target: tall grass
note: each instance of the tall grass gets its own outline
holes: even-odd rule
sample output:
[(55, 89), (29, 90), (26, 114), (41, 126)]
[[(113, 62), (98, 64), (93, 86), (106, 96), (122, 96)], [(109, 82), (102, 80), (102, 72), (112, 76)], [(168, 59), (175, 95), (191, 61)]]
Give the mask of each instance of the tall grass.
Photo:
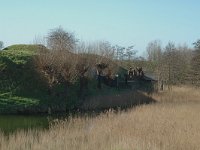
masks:
[(118, 112), (109, 111), (93, 118), (85, 117), (71, 117), (64, 121), (55, 121), (51, 126), (49, 130), (41, 131), (35, 131), (31, 130), (27, 132), (20, 131), (6, 137), (2, 134), (0, 134), (0, 149), (5, 150), (11, 150), (16, 149), (25, 150), (29, 149), (38, 150), (53, 150), (58, 149), (65, 150), (92, 150), (96, 149), (101, 150), (158, 150), (195, 150), (200, 149), (200, 121), (199, 117), (200, 109), (200, 97), (199, 90), (189, 87), (176, 87), (170, 92), (163, 92), (151, 96), (159, 102), (147, 105), (144, 105), (133, 108), (125, 112), (122, 111)]

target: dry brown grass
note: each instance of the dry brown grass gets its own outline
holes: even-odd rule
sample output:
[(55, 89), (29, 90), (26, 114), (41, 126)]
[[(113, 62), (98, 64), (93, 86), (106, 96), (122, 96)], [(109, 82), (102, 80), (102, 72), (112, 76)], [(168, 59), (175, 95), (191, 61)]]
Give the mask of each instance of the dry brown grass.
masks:
[(200, 102), (200, 89), (198, 88), (196, 88), (188, 86), (182, 86), (178, 87), (172, 87), (172, 90), (170, 91), (166, 91), (154, 94), (153, 93), (153, 98), (160, 102), (165, 102), (163, 103), (170, 102), (179, 102), (177, 103), (184, 102)]
[(126, 112), (120, 111), (122, 112), (115, 113), (111, 111), (92, 118), (84, 117), (71, 118), (65, 121), (60, 121), (51, 126), (50, 130), (42, 131), (43, 132), (35, 131), (25, 132), (21, 131), (11, 135), (7, 139), (4, 135), (0, 134), (0, 149), (5, 150), (26, 150), (30, 149), (37, 150), (57, 150), (55, 149), (64, 150), (97, 150), (149, 150), (196, 150), (200, 149), (200, 121), (199, 117), (200, 109), (200, 95), (198, 89), (182, 87), (176, 87), (170, 92), (165, 92), (153, 95), (153, 98), (160, 102), (154, 104), (138, 106)]

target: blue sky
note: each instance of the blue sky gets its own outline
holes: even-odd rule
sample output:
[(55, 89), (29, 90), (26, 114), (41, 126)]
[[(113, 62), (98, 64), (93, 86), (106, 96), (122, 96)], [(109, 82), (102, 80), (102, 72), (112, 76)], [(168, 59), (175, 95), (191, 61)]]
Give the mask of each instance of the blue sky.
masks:
[(199, 8), (200, 4), (200, 0), (0, 0), (0, 40), (4, 42), (6, 46), (13, 44), (21, 44), (19, 43), (29, 44), (33, 42), (35, 36), (45, 36), (51, 28), (52, 29), (61, 26), (68, 31), (74, 32), (77, 38), (84, 41), (88, 41), (105, 40), (111, 42), (113, 45), (117, 44), (123, 46), (135, 45), (135, 48), (141, 53), (145, 50), (148, 43), (153, 40), (162, 40), (163, 46), (169, 41), (173, 41), (178, 44), (185, 43), (192, 47), (191, 43), (200, 38), (200, 12)]

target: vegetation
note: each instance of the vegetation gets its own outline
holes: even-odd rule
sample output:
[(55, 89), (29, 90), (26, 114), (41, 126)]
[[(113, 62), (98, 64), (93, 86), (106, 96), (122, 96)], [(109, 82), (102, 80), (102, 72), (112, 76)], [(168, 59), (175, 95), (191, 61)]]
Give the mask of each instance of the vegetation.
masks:
[[(163, 49), (160, 41), (153, 41), (148, 44), (147, 49), (147, 58), (136, 57), (136, 51), (133, 46), (126, 47), (118, 46), (119, 45), (113, 46), (108, 42), (104, 41), (87, 44), (83, 42), (78, 42), (73, 33), (66, 32), (62, 27), (51, 29), (47, 36), (47, 48), (41, 44), (31, 45), (14, 45), (3, 49), (0, 53), (0, 113), (6, 112), (13, 113), (21, 112), (32, 113), (40, 112), (41, 113), (46, 113), (49, 109), (53, 112), (71, 110), (81, 108), (84, 103), (89, 103), (91, 97), (107, 93), (110, 97), (125, 91), (124, 89), (118, 90), (109, 87), (116, 78), (115, 75), (119, 73), (118, 79), (123, 80), (128, 68), (143, 67), (144, 72), (147, 73), (154, 74), (156, 79), (158, 80), (158, 87), (163, 89), (164, 85), (168, 85), (169, 90), (174, 85), (180, 85), (187, 84), (199, 85), (199, 72), (198, 68), (199, 64), (199, 41), (195, 42), (194, 50), (189, 48), (185, 45), (177, 46), (172, 42), (169, 42)], [(110, 84), (104, 85), (104, 89), (97, 88), (97, 84), (96, 77), (99, 72), (107, 77), (111, 81)], [(107, 107), (116, 106), (121, 106), (109, 104), (111, 105)], [(85, 99), (89, 100), (86, 102)]]
[(144, 149), (175, 150), (179, 149), (186, 150), (190, 149), (193, 150), (199, 149), (199, 139), (200, 135), (198, 131), (200, 128), (199, 113), (200, 109), (200, 98), (199, 89), (188, 87), (174, 87), (172, 91), (167, 91), (152, 95), (157, 102), (157, 103), (150, 105), (144, 105), (125, 111), (116, 112), (111, 110), (96, 117), (91, 117), (87, 116), (83, 117), (70, 117), (63, 121), (54, 120), (49, 130), (40, 131), (30, 130), (28, 132), (20, 131), (13, 133), (7, 137), (1, 134), (0, 139), (0, 149), (5, 149), (10, 150), (19, 149), (23, 150), (30, 149), (34, 150), (37, 149), (69, 149), (74, 150), (78, 149), (85, 150), (96, 149), (100, 150), (123, 149), (134, 149), (139, 150)]
[(164, 83), (170, 88), (173, 85), (189, 84), (196, 85), (194, 86), (199, 85), (198, 82), (199, 82), (198, 78), (197, 69), (198, 59), (196, 59), (199, 55), (195, 52), (197, 48), (194, 49), (188, 48), (188, 46), (184, 44), (182, 45), (176, 46), (174, 42), (169, 42), (163, 49), (159, 41), (152, 41), (154, 42), (150, 42), (147, 48), (148, 60), (152, 65), (152, 69), (155, 74), (156, 74), (159, 84), (160, 85)]
[(24, 130), (29, 131), (27, 130), (33, 129), (33, 130), (37, 128), (37, 130), (43, 129), (47, 129), (49, 125), (49, 120), (51, 120), (44, 115), (27, 115), (29, 116), (21, 115), (0, 115), (0, 126), (1, 132), (2, 132), (6, 135), (8, 135), (20, 130)]
[(193, 57), (191, 61), (192, 67), (191, 66), (192, 75), (191, 77), (194, 84), (199, 85), (200, 85), (200, 73), (199, 69), (200, 63), (200, 40), (196, 40), (198, 41), (194, 43), (195, 51), (194, 49)]
[[(52, 51), (48, 49), (41, 45), (14, 45), (6, 48), (0, 52), (0, 113), (47, 113), (49, 107), (53, 111), (60, 111), (64, 112), (68, 109), (73, 109), (82, 103), (81, 101), (86, 97), (91, 96), (98, 95), (106, 93), (108, 94), (116, 93), (117, 89), (112, 89), (104, 85), (103, 90), (97, 90), (96, 82), (94, 77), (93, 70), (95, 66), (98, 61), (102, 61), (106, 62), (111, 61), (104, 56), (100, 56), (95, 54), (85, 53), (76, 54), (65, 51)], [(88, 79), (88, 84), (87, 91), (80, 93), (79, 89), (80, 85), (79, 80), (79, 75), (84, 67), (85, 64), (91, 72), (87, 75)], [(115, 65), (110, 62), (110, 69), (113, 70)]]
[(0, 41), (0, 51), (4, 46), (2, 45), (4, 45), (2, 41)]
[(43, 84), (38, 78), (32, 66), (31, 61), (32, 58), (36, 53), (37, 48), (41, 46), (37, 45), (14, 45), (9, 47), (8, 47), (1, 51), (0, 54), (0, 74), (1, 78), (0, 79), (0, 110), (1, 112), (8, 111), (11, 113), (24, 108), (31, 105), (37, 105), (44, 94), (41, 94), (44, 92), (43, 88)]
[[(185, 45), (176, 46), (174, 42), (170, 42), (163, 48), (160, 41), (153, 41), (148, 44), (147, 49), (147, 58), (141, 57), (136, 57), (136, 51), (133, 46), (126, 47), (118, 46), (113, 46), (108, 42), (104, 41), (91, 43), (78, 42), (73, 33), (66, 32), (63, 28), (59, 27), (50, 31), (47, 37), (47, 47), (40, 44), (32, 45), (14, 45), (7, 47), (0, 51), (0, 113), (26, 113), (24, 114), (63, 112), (76, 110), (95, 110), (95, 114), (76, 116), (70, 116), (63, 120), (56, 120), (52, 122), (48, 129), (40, 130), (26, 129), (26, 131), (20, 130), (11, 134), (3, 135), (8, 131), (0, 132), (0, 149), (45, 149), (129, 149), (161, 149), (165, 150), (170, 149), (199, 149), (199, 141), (200, 135), (198, 131), (200, 127), (199, 115), (200, 99), (199, 89), (196, 87), (200, 85), (199, 59), (200, 57), (200, 41), (194, 42), (194, 49), (189, 48)], [(118, 81), (124, 80), (129, 67), (135, 68), (140, 66), (146, 74), (154, 74), (159, 87), (162, 91), (157, 91), (153, 93), (147, 93), (144, 89), (154, 89), (143, 81), (134, 82), (134, 86), (130, 86), (124, 83), (121, 89), (115, 87), (123, 83)], [(97, 114), (108, 108), (113, 108), (98, 115)], [(170, 90), (163, 90), (166, 84)], [(4, 44), (0, 41), (0, 50)], [(31, 125), (39, 124), (39, 120)], [(100, 82), (104, 83), (99, 87)], [(96, 76), (98, 80), (98, 87), (97, 84)], [(13, 128), (11, 125), (8, 130)]]

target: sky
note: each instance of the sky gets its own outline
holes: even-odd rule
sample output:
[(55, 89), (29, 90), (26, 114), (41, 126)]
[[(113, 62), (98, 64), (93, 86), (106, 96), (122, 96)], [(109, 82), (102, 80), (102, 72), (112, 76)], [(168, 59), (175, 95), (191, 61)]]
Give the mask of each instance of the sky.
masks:
[(3, 41), (5, 46), (8, 46), (14, 44), (32, 44), (35, 38), (46, 36), (48, 32), (52, 29), (62, 26), (66, 31), (73, 32), (77, 38), (81, 41), (91, 42), (96, 41), (108, 41), (113, 45), (127, 46), (134, 45), (136, 50), (141, 54), (145, 51), (148, 43), (154, 40), (160, 40), (163, 46), (165, 46), (169, 40), (178, 44), (182, 44), (186, 43), (189, 47), (192, 47), (192, 43), (200, 38), (200, 12), (199, 8), (200, 4), (200, 0), (0, 0), (0, 41)]

